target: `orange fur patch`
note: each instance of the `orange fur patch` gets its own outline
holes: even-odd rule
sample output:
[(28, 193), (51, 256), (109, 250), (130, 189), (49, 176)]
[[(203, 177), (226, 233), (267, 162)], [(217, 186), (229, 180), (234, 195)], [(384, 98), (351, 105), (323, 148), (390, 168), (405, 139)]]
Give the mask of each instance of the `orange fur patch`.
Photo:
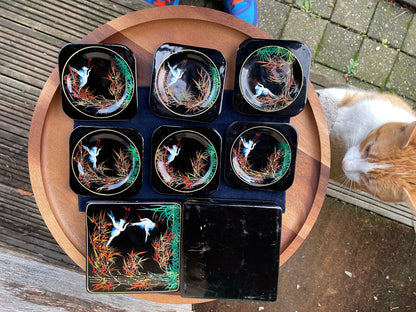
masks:
[[(360, 152), (363, 154), (366, 147), (370, 144), (371, 148), (367, 161), (369, 162), (388, 165), (388, 168), (376, 169), (368, 173), (366, 177), (368, 180), (367, 184), (363, 184), (364, 188), (369, 192), (386, 201), (393, 202), (400, 202), (404, 201), (403, 189), (411, 190), (416, 188), (416, 136), (413, 131), (408, 131), (408, 127), (416, 127), (416, 122), (411, 124), (403, 123), (388, 123), (382, 126), (370, 133), (360, 146)], [(408, 142), (405, 148), (402, 148), (403, 142)]]

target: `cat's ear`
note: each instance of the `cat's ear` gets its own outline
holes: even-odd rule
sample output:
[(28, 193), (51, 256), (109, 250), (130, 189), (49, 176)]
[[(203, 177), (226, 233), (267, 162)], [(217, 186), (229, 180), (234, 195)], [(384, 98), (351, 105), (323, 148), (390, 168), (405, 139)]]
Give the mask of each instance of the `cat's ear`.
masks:
[(406, 125), (403, 130), (404, 130), (404, 134), (402, 138), (401, 145), (401, 149), (405, 148), (409, 145), (412, 140), (416, 138), (416, 121), (415, 121)]
[(410, 190), (405, 189), (407, 188), (403, 188), (404, 199), (402, 200), (405, 202), (415, 215), (416, 215), (416, 189)]

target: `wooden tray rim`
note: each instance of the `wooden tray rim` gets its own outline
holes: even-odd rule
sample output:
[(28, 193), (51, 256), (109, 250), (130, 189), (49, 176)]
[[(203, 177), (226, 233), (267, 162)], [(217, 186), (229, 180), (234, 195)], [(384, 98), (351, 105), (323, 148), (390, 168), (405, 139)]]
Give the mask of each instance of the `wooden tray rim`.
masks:
[[(50, 101), (59, 87), (59, 80), (58, 67), (55, 67), (40, 94), (33, 116), (29, 135), (28, 154), (29, 172), (34, 195), (41, 214), (53, 236), (60, 246), (71, 258), (75, 263), (85, 270), (85, 256), (83, 251), (77, 249), (71, 240), (64, 233), (50, 205), (43, 178), (43, 169), (41, 165), (41, 154), (42, 136), (46, 117), (48, 113)], [(187, 6), (175, 6), (171, 7), (152, 8), (133, 12), (113, 20), (99, 27), (82, 39), (80, 43), (100, 42), (120, 31), (139, 24), (168, 19), (186, 19), (197, 20), (215, 23), (241, 32), (242, 23), (245, 35), (255, 38), (273, 39), (266, 33), (261, 31), (256, 27), (230, 15), (213, 9)], [(281, 255), (280, 265), (284, 264), (299, 247), (308, 235), (319, 214), (324, 198), (329, 179), (329, 166), (330, 162), (329, 143), (329, 137), (326, 128), (317, 127), (321, 144), (320, 175), (316, 195), (308, 215), (298, 234)], [(162, 300), (157, 294), (141, 294), (136, 296), (148, 300), (169, 303), (195, 303), (208, 301), (204, 299), (179, 298), (180, 300), (174, 299), (172, 293)], [(310, 105), (315, 119), (323, 120), (326, 126), (325, 118), (322, 109), (319, 105)], [(312, 97), (320, 103), (311, 83), (309, 81), (308, 98)]]

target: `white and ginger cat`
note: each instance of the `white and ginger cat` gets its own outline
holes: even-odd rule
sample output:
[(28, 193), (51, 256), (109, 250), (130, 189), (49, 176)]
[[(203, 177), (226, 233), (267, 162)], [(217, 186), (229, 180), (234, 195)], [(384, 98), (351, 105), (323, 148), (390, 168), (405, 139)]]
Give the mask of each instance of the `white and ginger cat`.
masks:
[(384, 201), (396, 203), (404, 202), (416, 213), (416, 115), (409, 105), (400, 98), (391, 94), (359, 91), (351, 89), (343, 89), (331, 88), (317, 91), (326, 115), (330, 133), (331, 147), (331, 178), (342, 183), (345, 175), (351, 183), (352, 187), (364, 190)]

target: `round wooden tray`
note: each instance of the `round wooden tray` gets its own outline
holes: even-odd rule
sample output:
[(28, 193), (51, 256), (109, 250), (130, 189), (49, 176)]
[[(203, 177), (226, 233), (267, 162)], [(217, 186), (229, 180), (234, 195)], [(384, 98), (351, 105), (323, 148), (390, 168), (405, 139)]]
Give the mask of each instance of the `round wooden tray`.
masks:
[[(236, 50), (241, 42), (249, 38), (271, 38), (268, 34), (242, 20), (216, 10), (189, 6), (172, 6), (168, 7), (153, 8), (131, 13), (116, 19), (96, 29), (83, 39), (82, 43), (118, 43), (128, 46), (136, 55), (138, 66), (138, 85), (150, 85), (154, 50), (162, 43), (169, 42), (212, 48), (222, 52), (228, 63), (225, 89), (232, 89), (233, 85)], [(42, 216), (55, 239), (72, 260), (85, 270), (86, 265), (85, 250), (85, 214), (78, 211), (77, 195), (69, 189), (69, 135), (73, 128), (73, 120), (67, 117), (62, 110), (58, 70), (56, 66), (46, 83), (39, 98), (33, 117), (29, 140), (29, 171), (34, 194)], [(317, 218), (325, 196), (329, 175), (330, 154), (328, 133), (325, 118), (316, 93), (309, 82), (308, 100), (305, 110), (297, 116), (291, 119), (291, 123), (298, 131), (299, 139), (295, 180), (293, 186), (287, 191), (286, 204), (286, 211), (283, 216), (280, 265), (284, 264), (298, 248), (308, 235)], [(207, 300), (188, 299), (180, 297), (178, 293), (134, 294), (141, 299), (169, 303), (199, 303)]]

